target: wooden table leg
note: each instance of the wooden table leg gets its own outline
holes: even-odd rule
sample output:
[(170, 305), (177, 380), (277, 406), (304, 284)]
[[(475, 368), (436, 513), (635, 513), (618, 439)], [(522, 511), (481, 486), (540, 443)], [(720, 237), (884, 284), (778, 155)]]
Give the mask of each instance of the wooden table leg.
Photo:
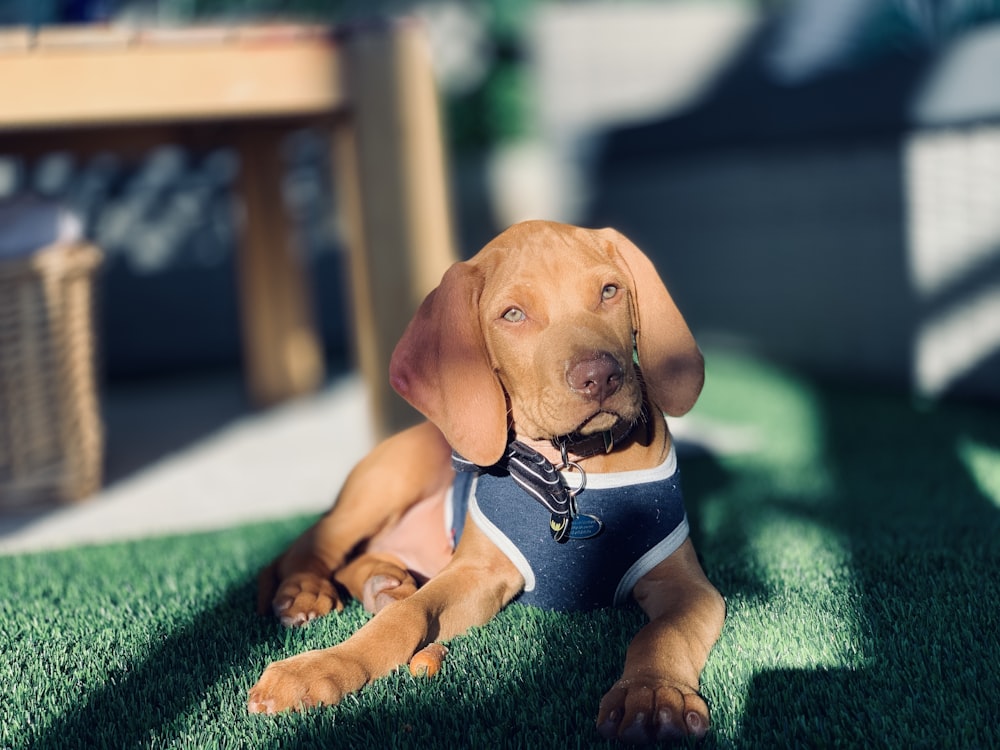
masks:
[(295, 245), (281, 190), (284, 177), (280, 148), (283, 130), (250, 124), (234, 126), (241, 163), (238, 185), (244, 211), (238, 266), (246, 378), (250, 397), (255, 404), (265, 406), (315, 390), (324, 378), (322, 347), (316, 327), (304, 261)]
[(371, 396), (375, 433), (382, 437), (414, 423), (420, 416), (391, 389), (388, 382), (388, 368), (392, 350), (423, 297), (438, 284), (444, 271), (456, 260), (452, 231), (438, 99), (427, 44), (419, 26), (404, 21), (373, 32), (359, 33), (347, 39), (346, 48), (350, 109), (335, 128), (334, 163), (350, 249), (355, 342), (359, 365)]

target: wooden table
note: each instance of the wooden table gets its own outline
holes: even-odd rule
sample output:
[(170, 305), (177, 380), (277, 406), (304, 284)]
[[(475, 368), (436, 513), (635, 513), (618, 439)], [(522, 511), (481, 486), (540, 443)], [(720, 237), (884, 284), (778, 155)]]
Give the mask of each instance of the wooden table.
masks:
[(401, 21), (340, 30), (309, 26), (159, 29), (138, 30), (86, 27), (0, 31), (0, 152), (33, 158), (53, 150), (93, 153), (107, 150), (134, 157), (160, 143), (171, 142), (197, 148), (227, 143), (237, 147), (242, 164), (238, 187), (244, 210), (238, 260), (246, 376), (250, 395), (260, 405), (270, 404), (316, 389), (323, 377), (322, 353), (305, 272), (282, 201), (280, 143), (291, 129), (317, 125), (330, 129), (339, 207), (351, 256), (350, 290), (358, 363), (371, 391), (376, 432), (384, 434), (414, 421), (415, 413), (388, 388), (388, 356), (414, 309), (454, 258), (437, 96), (425, 40), (416, 22)]

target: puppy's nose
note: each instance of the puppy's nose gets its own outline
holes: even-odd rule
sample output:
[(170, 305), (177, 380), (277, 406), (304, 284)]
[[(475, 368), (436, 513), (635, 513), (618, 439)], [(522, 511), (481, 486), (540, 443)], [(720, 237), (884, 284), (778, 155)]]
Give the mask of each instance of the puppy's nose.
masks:
[(610, 354), (606, 352), (599, 352), (593, 355), (579, 360), (570, 366), (567, 372), (567, 382), (573, 390), (589, 400), (601, 402), (613, 395), (621, 387), (623, 376), (622, 368), (616, 359)]

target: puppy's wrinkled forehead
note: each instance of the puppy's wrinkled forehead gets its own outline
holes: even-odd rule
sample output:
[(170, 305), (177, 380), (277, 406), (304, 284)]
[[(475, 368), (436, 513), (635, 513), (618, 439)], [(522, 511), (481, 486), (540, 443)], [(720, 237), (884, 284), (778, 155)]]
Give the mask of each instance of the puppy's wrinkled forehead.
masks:
[(586, 229), (540, 221), (517, 224), (501, 234), (483, 248), (470, 262), (485, 273), (481, 302), (488, 305), (499, 297), (520, 291), (544, 294), (549, 289), (556, 289), (568, 279), (578, 278), (590, 272), (596, 276), (618, 273), (618, 267), (614, 261), (615, 251), (613, 243)]

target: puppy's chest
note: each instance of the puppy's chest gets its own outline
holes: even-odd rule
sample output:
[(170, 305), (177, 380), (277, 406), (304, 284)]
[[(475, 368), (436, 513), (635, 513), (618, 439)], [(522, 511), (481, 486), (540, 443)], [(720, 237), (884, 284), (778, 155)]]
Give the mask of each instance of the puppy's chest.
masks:
[(494, 541), (519, 569), (527, 582), (519, 602), (556, 610), (585, 610), (625, 604), (637, 580), (672, 553), (687, 537), (687, 524), (678, 473), (675, 469), (665, 476), (638, 483), (618, 482), (612, 475), (595, 475), (576, 499), (579, 512), (601, 519), (602, 531), (592, 538), (554, 541), (550, 532), (551, 513), (516, 484), (509, 476), (482, 475), (458, 476), (454, 493), (466, 495), (470, 519)]

